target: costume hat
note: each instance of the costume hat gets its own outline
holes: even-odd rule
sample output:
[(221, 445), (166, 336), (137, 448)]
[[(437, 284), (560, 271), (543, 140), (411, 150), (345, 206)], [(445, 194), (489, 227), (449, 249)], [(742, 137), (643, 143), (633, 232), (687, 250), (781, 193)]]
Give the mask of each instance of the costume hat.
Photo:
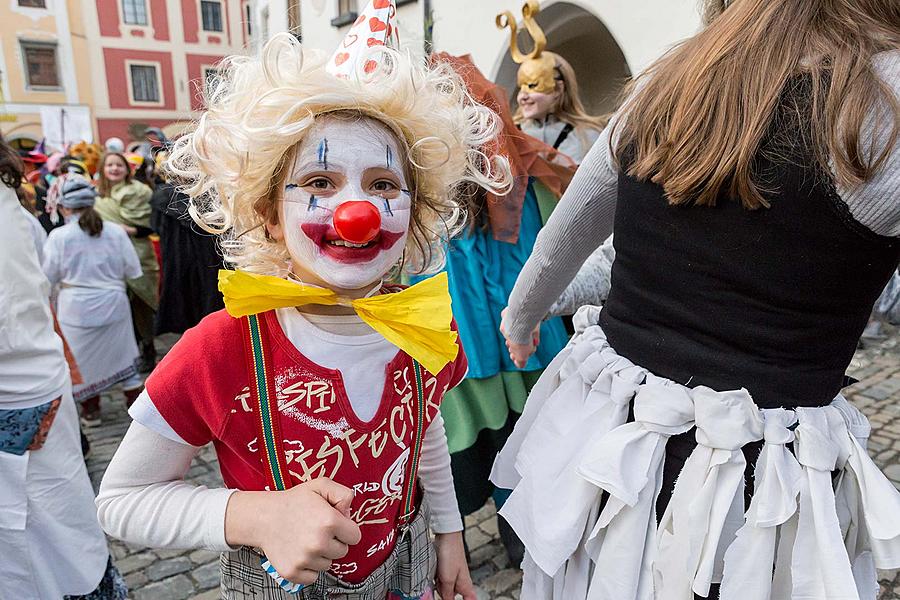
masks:
[(552, 57), (543, 53), (547, 43), (546, 37), (535, 18), (540, 11), (540, 6), (537, 0), (527, 0), (522, 8), (523, 22), (534, 42), (534, 49), (524, 56), (519, 49), (517, 37), (518, 29), (515, 17), (510, 11), (505, 11), (497, 15), (495, 21), (498, 28), (503, 29), (508, 27), (510, 31), (510, 54), (515, 63), (520, 64), (517, 80), (520, 89), (525, 92), (552, 93), (556, 88), (557, 75), (555, 62)]
[(327, 71), (336, 77), (349, 78), (360, 73), (369, 74), (379, 68), (384, 59), (382, 53), (372, 50), (380, 46), (399, 49), (399, 37), (396, 25), (396, 6), (394, 0), (370, 0), (365, 9), (361, 12), (348, 33), (331, 58), (326, 67)]

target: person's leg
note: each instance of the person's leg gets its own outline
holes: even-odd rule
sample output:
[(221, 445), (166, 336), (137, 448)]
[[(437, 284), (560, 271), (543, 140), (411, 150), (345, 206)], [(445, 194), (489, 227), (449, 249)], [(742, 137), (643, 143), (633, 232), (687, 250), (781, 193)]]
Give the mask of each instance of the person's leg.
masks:
[(153, 369), (156, 363), (156, 351), (154, 343), (154, 323), (155, 311), (133, 292), (128, 292), (135, 334), (140, 350), (140, 357), (138, 367), (139, 372), (148, 373)]
[(89, 457), (91, 450), (90, 444), (88, 439), (84, 433), (83, 430), (79, 429), (81, 445), (83, 457), (85, 460)]
[(138, 373), (136, 373), (123, 382), (123, 391), (126, 401), (126, 407), (129, 408), (136, 400), (143, 390), (143, 381), (141, 377)]
[(100, 397), (98, 393), (81, 401), (81, 422), (84, 427), (93, 427), (101, 424), (100, 405)]

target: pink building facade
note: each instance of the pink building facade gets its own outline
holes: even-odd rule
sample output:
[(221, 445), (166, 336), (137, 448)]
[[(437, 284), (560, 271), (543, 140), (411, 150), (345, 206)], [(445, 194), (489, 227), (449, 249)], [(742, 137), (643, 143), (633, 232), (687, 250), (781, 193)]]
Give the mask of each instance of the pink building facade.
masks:
[(177, 135), (204, 106), (208, 88), (214, 81), (217, 65), (224, 56), (246, 52), (251, 25), (246, 21), (248, 0), (97, 0), (81, 3), (91, 57), (84, 57), (90, 61), (94, 102), (93, 111), (97, 126), (98, 141), (102, 142), (111, 137), (119, 137), (127, 142), (132, 140), (134, 132), (144, 126), (160, 127), (170, 136)]

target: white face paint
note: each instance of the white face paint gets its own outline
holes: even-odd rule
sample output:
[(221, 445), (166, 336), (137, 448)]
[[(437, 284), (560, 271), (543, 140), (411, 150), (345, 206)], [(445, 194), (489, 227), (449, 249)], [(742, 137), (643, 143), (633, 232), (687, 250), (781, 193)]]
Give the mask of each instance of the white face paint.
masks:
[[(297, 275), (308, 279), (312, 276), (328, 286), (345, 290), (357, 290), (378, 281), (401, 259), (409, 232), (411, 199), (401, 162), (403, 156), (396, 138), (385, 126), (370, 118), (348, 120), (326, 116), (320, 118), (298, 146), (291, 172), (285, 182), (284, 199), (279, 208), (280, 225)], [(342, 216), (355, 207), (360, 217), (347, 219), (335, 229), (335, 215)], [(351, 243), (345, 238), (368, 239), (365, 243)], [(367, 230), (368, 234), (362, 237), (346, 234)]]

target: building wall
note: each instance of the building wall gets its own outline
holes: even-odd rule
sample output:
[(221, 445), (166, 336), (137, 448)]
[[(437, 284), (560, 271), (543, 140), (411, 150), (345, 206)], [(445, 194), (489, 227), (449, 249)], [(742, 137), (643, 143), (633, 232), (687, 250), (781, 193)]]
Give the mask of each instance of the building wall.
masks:
[[(203, 31), (200, 0), (147, 0), (148, 22), (147, 26), (124, 24), (121, 0), (98, 0), (94, 2), (83, 2), (82, 6), (93, 63), (100, 66), (92, 74), (96, 95), (95, 110), (100, 141), (112, 136), (130, 140), (129, 125), (137, 123), (172, 129), (172, 124), (189, 121), (203, 108), (205, 87), (204, 68), (213, 67), (227, 55), (243, 53), (245, 42), (242, 7), (246, 0), (222, 0), (222, 31)], [(130, 76), (132, 64), (156, 65), (160, 92), (159, 103), (138, 102), (133, 96)]]
[[(617, 0), (546, 0), (541, 2), (542, 13), (554, 13), (553, 34), (549, 36), (548, 49), (557, 50), (571, 60), (582, 83), (582, 93), (588, 105), (598, 112), (608, 109), (626, 77), (642, 70), (674, 44), (696, 32), (701, 23), (696, 0), (642, 0), (636, 3)], [(506, 9), (520, 17), (522, 0), (481, 0), (462, 4), (455, 0), (431, 0), (434, 50), (457, 54), (470, 54), (478, 67), (489, 77), (508, 87), (512, 96), (515, 85), (515, 67), (508, 57), (509, 33), (496, 29), (495, 16)], [(333, 27), (330, 22), (337, 14), (338, 0), (306, 0), (302, 3), (303, 39), (305, 45), (330, 51), (340, 43), (349, 26)], [(424, 36), (425, 0), (417, 0), (399, 7), (398, 15), (402, 47), (420, 53)], [(259, 0), (258, 5), (283, 5), (283, 0)], [(272, 20), (269, 34), (283, 30)], [(361, 8), (366, 0), (357, 0)]]
[[(342, 41), (349, 30), (351, 24), (338, 27), (331, 25), (331, 21), (338, 16), (338, 0), (309, 0), (300, 4), (303, 27), (303, 42), (306, 46), (331, 52), (335, 50)], [(410, 51), (418, 55), (424, 54), (424, 2), (420, 0), (400, 4), (397, 11), (397, 25), (402, 49)], [(357, 0), (357, 11), (361, 11), (368, 0)], [(466, 2), (465, 10), (460, 9), (458, 2), (456, 10), (468, 14), (469, 5), (475, 2)], [(274, 29), (270, 33), (279, 31)]]
[[(621, 50), (631, 73), (638, 73), (674, 44), (696, 32), (701, 23), (696, 0), (643, 0), (639, 2), (623, 2), (619, 0), (566, 0), (571, 4), (593, 15), (605, 25)], [(434, 32), (435, 48), (456, 54), (470, 53), (478, 66), (487, 74), (495, 76), (507, 53), (509, 37), (507, 32), (498, 30), (494, 20), (497, 13), (507, 9), (520, 18), (521, 2), (505, 0), (483, 0), (466, 6), (466, 11), (460, 11), (451, 0), (434, 0)], [(541, 2), (542, 12), (560, 1), (554, 0)]]
[[(89, 66), (75, 58), (84, 54), (83, 39), (76, 36), (83, 34), (83, 24), (78, 14), (78, 0), (46, 0), (46, 9), (21, 7), (16, 0), (0, 0), (0, 122), (0, 130), (8, 139), (25, 138), (37, 141), (43, 137), (42, 111), (49, 109), (67, 109), (70, 113), (83, 112), (92, 99), (90, 87)], [(54, 45), (56, 49), (57, 75), (59, 85), (53, 88), (35, 88), (28, 85), (21, 42), (34, 42)]]
[[(225, 56), (243, 52), (246, 41), (241, 9), (250, 0), (222, 0), (222, 32), (203, 31), (200, 0), (145, 0), (147, 25), (124, 23), (122, 0), (47, 0), (45, 9), (20, 7), (17, 0), (0, 0), (0, 130), (9, 138), (24, 137), (40, 141), (44, 136), (47, 124), (41, 118), (64, 109), (69, 117), (77, 116), (87, 127), (61, 129), (68, 138), (74, 131), (100, 142), (113, 135), (129, 140), (129, 125), (136, 123), (168, 127), (174, 123), (189, 121), (204, 104), (204, 69), (212, 67)], [(27, 86), (22, 41), (55, 44), (59, 85), (51, 89), (38, 89)], [(157, 69), (159, 102), (139, 102), (133, 96), (130, 76), (132, 64), (152, 65)]]

